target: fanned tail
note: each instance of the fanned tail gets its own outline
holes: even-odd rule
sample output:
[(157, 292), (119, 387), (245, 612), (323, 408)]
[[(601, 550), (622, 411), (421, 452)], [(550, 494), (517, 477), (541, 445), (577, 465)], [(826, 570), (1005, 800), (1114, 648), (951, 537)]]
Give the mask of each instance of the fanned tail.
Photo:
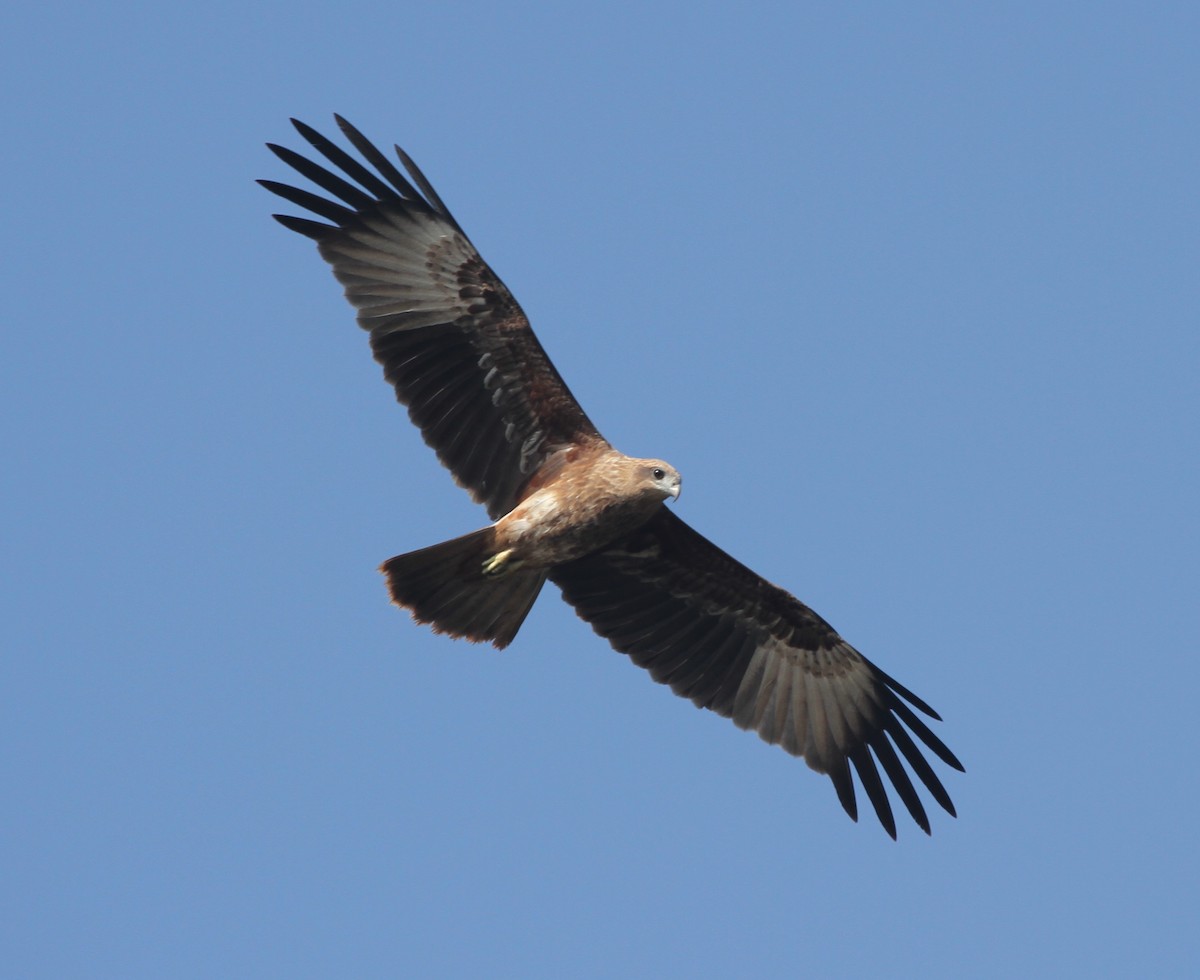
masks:
[(517, 570), (501, 575), (484, 575), (483, 564), (494, 552), (494, 529), (489, 527), (449, 541), (389, 559), (380, 568), (387, 578), (390, 595), (395, 604), (410, 611), (417, 622), (431, 624), (434, 631), (476, 642), (488, 641), (502, 649), (512, 641), (533, 604), (545, 580), (545, 573), (540, 570)]

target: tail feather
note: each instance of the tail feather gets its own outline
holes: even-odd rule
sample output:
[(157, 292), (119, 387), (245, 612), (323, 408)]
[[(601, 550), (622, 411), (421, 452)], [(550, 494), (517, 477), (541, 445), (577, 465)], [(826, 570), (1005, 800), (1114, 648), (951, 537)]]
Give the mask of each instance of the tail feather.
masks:
[(389, 559), (379, 569), (386, 575), (392, 602), (411, 611), (418, 622), (431, 624), (435, 631), (477, 642), (489, 641), (499, 648), (507, 646), (514, 637), (540, 591), (546, 576), (542, 570), (517, 570), (501, 576), (484, 576), (481, 566), (494, 551), (494, 529), (490, 527), (440, 544)]

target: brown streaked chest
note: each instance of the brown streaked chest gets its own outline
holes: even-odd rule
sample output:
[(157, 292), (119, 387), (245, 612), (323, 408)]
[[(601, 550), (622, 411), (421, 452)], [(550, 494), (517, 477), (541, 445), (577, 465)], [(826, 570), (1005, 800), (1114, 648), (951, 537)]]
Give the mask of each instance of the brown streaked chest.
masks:
[(561, 467), (554, 475), (526, 497), (496, 524), (498, 547), (513, 548), (523, 563), (545, 567), (572, 560), (595, 551), (644, 523), (661, 503), (660, 499), (647, 498), (638, 492), (619, 453)]

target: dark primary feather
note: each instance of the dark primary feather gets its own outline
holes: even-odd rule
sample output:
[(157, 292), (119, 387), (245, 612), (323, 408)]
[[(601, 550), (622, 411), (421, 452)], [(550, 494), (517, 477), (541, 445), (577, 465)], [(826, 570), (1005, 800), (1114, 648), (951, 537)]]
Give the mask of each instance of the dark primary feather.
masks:
[(895, 838), (896, 828), (879, 765), (915, 822), (928, 834), (931, 828), (925, 809), (896, 749), (936, 802), (953, 815), (951, 799), (908, 731), (946, 764), (961, 771), (961, 763), (904, 701), (937, 719), (930, 708), (864, 658), (812, 610), (727, 555), (664, 507), (642, 528), (597, 553), (554, 569), (550, 576), (576, 611), (616, 648), (677, 693), (805, 759), (811, 768), (829, 775), (846, 813), (858, 819), (851, 765), (885, 830)]
[(288, 215), (274, 216), (286, 227), (315, 240), (359, 314), (358, 323), (370, 333), (371, 347), (387, 378), (425, 438), (455, 477), (496, 519), (512, 508), (529, 479), (553, 452), (572, 445), (604, 443), (554, 368), (513, 296), (480, 256), (422, 173), (401, 150), (396, 152), (409, 177), (346, 121), (336, 117), (344, 134), (369, 167), (307, 125), (292, 120), (299, 133), (338, 173), (288, 148), (268, 144), (275, 155), (330, 196), (272, 181), (259, 181), (267, 189), (330, 223)]

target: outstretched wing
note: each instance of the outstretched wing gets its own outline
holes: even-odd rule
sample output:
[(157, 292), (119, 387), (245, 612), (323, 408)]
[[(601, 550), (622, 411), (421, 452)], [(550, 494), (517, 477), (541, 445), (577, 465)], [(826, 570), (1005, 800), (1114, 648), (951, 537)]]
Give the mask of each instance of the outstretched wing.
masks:
[(298, 131), (343, 177), (287, 148), (267, 144), (277, 156), (337, 200), (274, 181), (259, 181), (264, 187), (330, 223), (285, 215), (274, 215), (285, 226), (315, 240), (358, 313), (358, 323), (369, 332), (373, 352), (422, 435), (459, 482), (496, 518), (513, 508), (529, 478), (555, 452), (574, 445), (606, 445), (551, 364), (514, 297), (481, 257), (419, 169), (397, 146), (395, 151), (409, 178), (342, 117), (335, 117), (342, 131), (370, 168), (302, 122), (292, 121)]
[(949, 766), (962, 771), (961, 763), (908, 705), (940, 721), (931, 708), (868, 661), (817, 614), (722, 551), (664, 507), (642, 528), (597, 553), (557, 568), (549, 574), (578, 613), (617, 649), (681, 695), (805, 759), (811, 768), (829, 775), (846, 813), (857, 820), (857, 806), (850, 766), (855, 770), (885, 830), (895, 838), (895, 822), (877, 760), (916, 823), (929, 834), (929, 819), (900, 755), (942, 808), (955, 815), (952, 801), (912, 735)]

